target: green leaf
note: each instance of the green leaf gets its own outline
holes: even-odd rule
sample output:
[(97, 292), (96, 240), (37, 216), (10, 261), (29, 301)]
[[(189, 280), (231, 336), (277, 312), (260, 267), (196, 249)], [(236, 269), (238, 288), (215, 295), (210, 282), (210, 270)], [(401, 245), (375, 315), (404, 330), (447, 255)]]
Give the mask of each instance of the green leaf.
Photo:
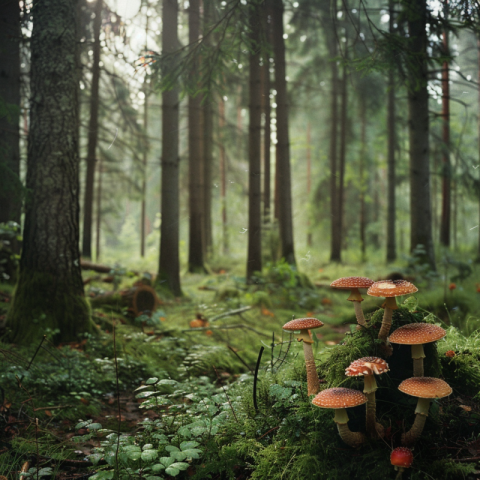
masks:
[(142, 449), (143, 450), (149, 450), (154, 449), (154, 446), (151, 444), (145, 444)]
[(147, 385), (151, 385), (155, 384), (160, 380), (156, 377), (152, 377), (148, 379), (147, 380), (145, 383)]
[(158, 452), (154, 450), (144, 450), (141, 455), (141, 459), (144, 461), (151, 461), (155, 460), (158, 456)]
[(165, 466), (162, 464), (156, 464), (151, 467), (153, 472), (155, 473), (159, 473), (161, 471), (165, 470)]
[(166, 468), (165, 472), (170, 475), (175, 477), (176, 476), (180, 473), (180, 470), (174, 467), (173, 467), (169, 466), (171, 467)]
[(89, 424), (88, 427), (89, 430), (100, 430), (102, 427), (103, 426), (99, 423), (91, 423), (93, 424)]
[(171, 457), (178, 461), (186, 460), (187, 456), (185, 453), (186, 452), (176, 451), (175, 452), (171, 452)]
[(128, 453), (128, 456), (130, 459), (135, 461), (140, 459), (142, 456), (142, 452), (140, 451), (132, 451)]
[(87, 456), (88, 460), (92, 462), (95, 466), (102, 458), (102, 455), (97, 453), (96, 454), (92, 454)]
[(114, 471), (101, 471), (94, 475), (95, 476), (90, 477), (90, 480), (109, 480), (113, 479), (114, 475)]
[(413, 296), (412, 296), (408, 298), (403, 302), (403, 306), (407, 308), (409, 311), (410, 312), (414, 312), (417, 310), (418, 302), (417, 298)]
[(169, 452), (177, 452), (181, 450), (177, 447), (172, 445), (168, 445), (170, 446), (165, 447), (165, 450)]
[(185, 441), (180, 444), (180, 449), (182, 450), (191, 449), (196, 447), (200, 444), (198, 442), (194, 441)]
[(202, 451), (198, 449), (187, 449), (182, 451), (186, 456), (185, 458), (192, 459), (198, 459), (200, 454), (202, 453)]
[(76, 430), (79, 429), (83, 428), (88, 425), (92, 423), (92, 420), (86, 420), (88, 421), (83, 421), (77, 424), (75, 427)]
[(157, 393), (154, 391), (149, 391), (147, 392), (141, 392), (134, 397), (139, 399), (143, 398), (146, 398)]
[(170, 379), (163, 379), (158, 382), (159, 385), (174, 385), (178, 383), (177, 381)]
[(176, 460), (171, 457), (162, 457), (161, 456), (160, 461), (166, 467), (168, 467), (174, 463), (175, 461)]

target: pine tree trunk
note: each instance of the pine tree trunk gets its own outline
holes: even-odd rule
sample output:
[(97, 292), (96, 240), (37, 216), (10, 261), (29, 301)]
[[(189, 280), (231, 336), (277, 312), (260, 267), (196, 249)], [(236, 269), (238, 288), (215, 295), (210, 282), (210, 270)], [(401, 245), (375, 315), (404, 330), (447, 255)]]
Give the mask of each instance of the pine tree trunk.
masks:
[(92, 258), (92, 234), (94, 191), (95, 180), (96, 156), (98, 133), (99, 86), (100, 72), (100, 43), (102, 0), (97, 0), (95, 6), (95, 17), (93, 27), (93, 50), (92, 77), (90, 103), (90, 117), (88, 131), (87, 162), (83, 217), (82, 256), (86, 258)]
[(281, 255), (290, 265), (295, 265), (293, 229), (291, 188), (290, 153), (288, 109), (287, 93), (286, 72), (283, 20), (283, 0), (273, 0), (272, 16), (273, 24), (273, 38), (275, 61), (275, 86), (277, 93), (276, 104), (277, 121), (278, 187), (279, 215), (279, 225), (281, 249)]
[(96, 251), (96, 262), (98, 262), (100, 257), (100, 245), (101, 223), (101, 217), (102, 183), (102, 178), (103, 174), (102, 169), (102, 160), (101, 156), (98, 165), (98, 172), (96, 200), (96, 248), (95, 253)]
[(360, 111), (361, 133), (360, 170), (360, 236), (360, 242), (362, 261), (366, 261), (366, 223), (365, 200), (365, 193), (366, 189), (365, 178), (366, 150), (367, 145), (366, 144), (366, 105), (365, 98), (361, 97), (360, 100)]
[(222, 97), (219, 102), (219, 133), (220, 155), (220, 197), (221, 207), (222, 229), (222, 251), (225, 256), (228, 252), (228, 241), (227, 220), (226, 197), (226, 157), (223, 132), (225, 127), (225, 103)]
[[(310, 202), (311, 190), (311, 124), (312, 123), (308, 122), (307, 127), (307, 150), (306, 154), (307, 164), (307, 194), (308, 202)], [(308, 215), (307, 222), (307, 246), (310, 247), (312, 246), (312, 237), (311, 226), (310, 215)]]
[(344, 183), (346, 160), (347, 137), (346, 139), (347, 127), (347, 83), (346, 66), (344, 66), (342, 71), (341, 92), (340, 128), (341, 126), (340, 137), (339, 168), (338, 196), (337, 198), (337, 230), (338, 240), (335, 244), (336, 249), (335, 254), (337, 261), (341, 261), (341, 252), (343, 239), (345, 238), (343, 234), (344, 227), (343, 223), (344, 209)]
[(9, 1), (5, 0), (0, 3), (0, 102), (2, 113), (0, 117), (0, 150), (2, 154), (0, 161), (0, 223), (11, 221), (20, 222), (21, 200), (20, 164), (19, 133), (20, 109), (20, 41), (21, 37), (20, 24), (20, 7), (18, 1)]
[(390, 71), (388, 82), (388, 104), (387, 121), (388, 141), (387, 164), (388, 188), (387, 199), (388, 197), (387, 216), (387, 262), (392, 262), (396, 260), (396, 236), (395, 232), (396, 222), (396, 215), (395, 190), (396, 186), (395, 167), (395, 88), (393, 71)]
[(262, 97), (260, 55), (260, 38), (262, 15), (262, 10), (259, 3), (252, 3), (249, 16), (250, 32), (250, 42), (254, 50), (250, 52), (249, 65), (249, 181), (248, 240), (248, 246), (246, 276), (248, 283), (254, 273), (262, 270), (261, 246), (261, 123)]
[(78, 79), (76, 73), (76, 15), (75, 0), (36, 0), (33, 5), (35, 11), (31, 41), (31, 103), (27, 166), (27, 186), (29, 193), (26, 211), (19, 279), (7, 322), (9, 340), (15, 343), (30, 344), (37, 343), (48, 327), (53, 331), (58, 330), (54, 340), (63, 342), (77, 340), (80, 334), (93, 329), (84, 295), (80, 266), (79, 241), (79, 162), (77, 146), (78, 138), (76, 93)]
[[(476, 169), (479, 171), (478, 188), (478, 202), (479, 212), (478, 243), (477, 258), (477, 262), (480, 262), (480, 170)], [(478, 137), (479, 161), (480, 166), (480, 87), (478, 90), (478, 116), (477, 120), (478, 124)], [(478, 57), (478, 81), (480, 85), (480, 37), (477, 41)]]
[[(189, 272), (205, 272), (204, 260), (204, 167), (202, 134), (203, 126), (201, 96), (198, 92), (196, 96), (190, 95), (188, 102), (188, 139), (189, 161), (189, 244), (188, 267)], [(191, 0), (188, 12), (189, 24), (189, 43), (193, 44), (198, 41), (200, 33), (200, 0)], [(199, 76), (198, 63), (201, 59), (197, 59), (191, 73), (192, 77)]]
[[(157, 285), (177, 296), (181, 296), (179, 253), (179, 122), (179, 93), (177, 88), (162, 92), (162, 149), (161, 164), (162, 168), (161, 181), (161, 221), (160, 244), (159, 271), (157, 278)], [(163, 13), (162, 50), (164, 54), (171, 54), (179, 48), (178, 35), (178, 0), (163, 0)], [(172, 55), (172, 67), (177, 58)], [(167, 66), (164, 72), (168, 73), (169, 70)]]
[[(449, 102), (450, 98), (449, 89), (449, 63), (445, 61), (442, 67), (442, 118), (443, 122), (442, 129), (442, 141), (443, 139), (442, 152), (442, 207), (440, 233), (440, 241), (443, 246), (450, 247), (451, 200), (451, 173), (450, 156), (449, 152), (450, 148), (450, 121)], [(448, 52), (448, 34), (445, 30), (443, 33), (443, 50), (446, 55)]]
[[(271, 206), (271, 111), (270, 92), (271, 88), (270, 71), (270, 56), (268, 52), (264, 52), (263, 65), (262, 71), (263, 77), (263, 110), (265, 115), (263, 151), (264, 176), (263, 199), (263, 219), (265, 224), (270, 224)], [(265, 28), (265, 35), (267, 44), (272, 44), (271, 13), (271, 0), (266, 0), (264, 4)]]
[[(149, 146), (148, 129), (148, 97), (149, 93), (148, 88), (147, 77), (144, 78), (144, 96), (145, 94), (144, 103), (143, 120), (144, 140), (142, 158), (143, 173), (142, 182), (141, 219), (141, 229), (140, 254), (142, 258), (145, 256), (146, 223), (146, 209), (147, 179), (148, 157)], [(147, 18), (147, 23), (146, 32), (148, 32), (148, 15)], [(147, 46), (145, 46), (145, 50), (147, 51)]]
[(410, 184), (411, 252), (421, 244), (424, 248), (426, 253), (421, 257), (435, 271), (435, 261), (432, 234), (431, 202), (430, 193), (429, 144), (429, 96), (427, 88), (428, 79), (427, 74), (427, 38), (426, 27), (427, 7), (426, 0), (409, 0), (406, 5), (408, 10), (409, 48), (410, 61), (408, 71), (409, 136), (410, 140)]
[[(337, 182), (337, 134), (338, 112), (338, 69), (336, 61), (331, 61), (331, 114), (330, 146), (329, 150), (330, 162), (330, 203), (331, 225), (331, 246), (330, 261), (340, 262), (340, 251), (341, 241), (339, 237), (338, 227)], [(332, 38), (330, 46), (330, 58), (335, 58), (337, 55), (337, 49), (336, 38)], [(336, 8), (334, 14), (336, 19)]]

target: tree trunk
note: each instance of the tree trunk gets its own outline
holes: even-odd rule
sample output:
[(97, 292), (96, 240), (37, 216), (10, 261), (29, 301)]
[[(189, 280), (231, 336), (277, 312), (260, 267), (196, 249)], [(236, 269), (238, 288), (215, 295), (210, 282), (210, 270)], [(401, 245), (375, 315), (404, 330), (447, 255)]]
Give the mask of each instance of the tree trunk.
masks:
[[(188, 268), (189, 272), (205, 272), (204, 261), (204, 156), (202, 137), (203, 124), (202, 113), (201, 96), (198, 92), (195, 96), (190, 95), (188, 103), (188, 128), (189, 170), (189, 245)], [(191, 0), (189, 8), (189, 44), (198, 42), (200, 31), (200, 0)], [(199, 76), (198, 57), (191, 73), (192, 77)]]
[[(179, 122), (179, 92), (177, 87), (162, 93), (162, 148), (161, 165), (162, 169), (161, 180), (161, 220), (160, 243), (159, 272), (157, 278), (157, 284), (174, 295), (181, 296), (179, 253)], [(162, 50), (164, 54), (171, 54), (179, 48), (178, 35), (178, 0), (163, 0), (163, 13)], [(172, 66), (178, 60), (172, 54)], [(164, 72), (169, 72), (168, 65)]]
[(96, 260), (98, 263), (100, 256), (100, 244), (101, 222), (101, 207), (102, 185), (102, 177), (103, 171), (102, 173), (103, 164), (101, 156), (98, 165), (98, 174), (96, 200), (96, 250), (95, 249), (96, 255)]
[[(307, 195), (308, 201), (310, 204), (311, 188), (311, 124), (312, 123), (308, 122), (307, 127), (307, 150), (306, 154), (307, 164)], [(312, 237), (311, 226), (310, 215), (308, 215), (307, 220), (307, 246), (310, 247), (312, 246)]]
[(203, 106), (204, 124), (204, 201), (204, 229), (205, 247), (207, 256), (211, 253), (213, 245), (212, 228), (212, 219), (211, 215), (212, 203), (212, 177), (213, 155), (213, 107), (210, 95)]
[(97, 0), (95, 6), (95, 17), (93, 27), (93, 49), (92, 78), (90, 104), (90, 117), (88, 131), (87, 162), (85, 192), (84, 200), (83, 223), (82, 248), (82, 255), (86, 258), (92, 258), (92, 234), (93, 212), (95, 175), (96, 161), (96, 154), (98, 134), (99, 85), (100, 73), (100, 41), (102, 4), (102, 0)]
[(365, 178), (366, 150), (366, 125), (367, 121), (366, 116), (366, 102), (364, 97), (360, 97), (360, 111), (361, 133), (360, 170), (360, 236), (360, 240), (362, 261), (366, 261), (366, 223), (365, 200), (365, 193), (366, 189)]
[[(332, 60), (331, 65), (331, 114), (330, 146), (329, 150), (330, 162), (330, 204), (331, 226), (331, 248), (330, 261), (339, 262), (340, 258), (341, 239), (339, 237), (337, 215), (338, 217), (337, 200), (337, 134), (338, 112), (338, 71), (337, 62)], [(332, 38), (330, 48), (330, 56), (333, 60), (338, 54), (337, 49), (336, 38)], [(336, 8), (334, 14), (336, 19)]]
[[(145, 97), (144, 98), (143, 123), (144, 137), (143, 141), (142, 164), (143, 168), (142, 187), (141, 214), (141, 231), (140, 254), (143, 259), (145, 255), (146, 219), (147, 176), (149, 144), (148, 127), (148, 102), (149, 90), (148, 85), (147, 76), (145, 73), (143, 88)], [(146, 15), (146, 25), (145, 30), (146, 38), (148, 38), (148, 15)], [(145, 45), (145, 51), (148, 52), (147, 43)]]
[(78, 80), (76, 74), (76, 18), (75, 0), (36, 0), (33, 5), (35, 11), (31, 41), (31, 103), (27, 166), (27, 187), (29, 191), (29, 198), (27, 203), (19, 279), (7, 322), (9, 340), (15, 343), (36, 344), (49, 327), (55, 335), (55, 341), (62, 342), (77, 340), (81, 333), (93, 330), (88, 306), (85, 300), (80, 268), (79, 239), (79, 161), (77, 147), (78, 138), (76, 92)]
[[(480, 170), (476, 169), (479, 171), (478, 186), (478, 200), (479, 214), (478, 241), (477, 262), (480, 262)], [(480, 87), (478, 90), (478, 114), (477, 118), (478, 126), (478, 137), (477, 142), (478, 140), (479, 158), (479, 166), (480, 164)], [(477, 41), (478, 57), (478, 81), (480, 85), (480, 37)]]
[(2, 112), (0, 116), (0, 150), (2, 154), (0, 161), (0, 223), (11, 221), (20, 222), (22, 188), (20, 180), (19, 124), (20, 118), (20, 41), (21, 37), (20, 24), (20, 7), (18, 1), (0, 0), (0, 108)]
[[(268, 52), (263, 52), (263, 66), (262, 70), (263, 78), (263, 110), (265, 117), (264, 129), (263, 158), (264, 169), (263, 206), (263, 220), (265, 224), (270, 224), (271, 204), (271, 112), (270, 91), (271, 87), (270, 74), (270, 56)], [(271, 44), (271, 0), (267, 0), (264, 4), (265, 28), (265, 35), (267, 44)]]
[(222, 251), (225, 256), (228, 252), (228, 241), (227, 220), (226, 197), (226, 158), (224, 140), (223, 132), (225, 127), (225, 103), (222, 97), (219, 102), (219, 133), (220, 155), (220, 197), (221, 207), (222, 229)]
[(262, 270), (261, 246), (261, 123), (262, 98), (260, 56), (260, 50), (262, 11), (260, 3), (255, 2), (251, 4), (249, 14), (251, 51), (249, 61), (249, 187), (248, 246), (246, 276), (248, 283), (254, 273)]
[(388, 82), (388, 107), (387, 120), (388, 142), (387, 162), (388, 190), (387, 199), (388, 203), (387, 210), (387, 263), (392, 262), (396, 260), (396, 236), (395, 232), (396, 222), (396, 217), (395, 190), (396, 186), (395, 167), (395, 88), (393, 71), (390, 71)]
[(425, 254), (421, 256), (423, 262), (429, 264), (431, 269), (435, 271), (435, 259), (431, 227), (432, 229), (430, 187), (429, 150), (429, 96), (427, 88), (428, 79), (427, 64), (427, 38), (426, 27), (427, 7), (426, 0), (411, 0), (407, 1), (408, 16), (410, 61), (408, 65), (408, 94), (409, 116), (410, 158), (410, 173), (411, 245), (411, 252), (421, 244), (425, 250)]
[[(445, 61), (442, 67), (442, 118), (443, 122), (442, 129), (442, 141), (443, 139), (442, 152), (442, 207), (440, 233), (440, 243), (446, 247), (450, 246), (451, 201), (451, 176), (450, 153), (450, 123), (449, 102), (450, 98), (449, 91), (449, 63)], [(444, 55), (448, 54), (448, 34), (445, 30), (443, 33), (443, 45)]]
[(283, 0), (273, 0), (272, 16), (273, 24), (273, 40), (275, 60), (275, 87), (277, 92), (276, 103), (277, 124), (278, 184), (279, 218), (279, 226), (281, 249), (281, 255), (290, 265), (295, 265), (292, 211), (291, 186), (289, 129), (286, 74), (285, 51), (283, 21)]
[(344, 183), (346, 160), (347, 134), (347, 83), (346, 66), (343, 66), (341, 86), (341, 100), (340, 123), (341, 128), (340, 135), (339, 174), (339, 178), (337, 204), (337, 233), (339, 240), (335, 245), (336, 249), (335, 254), (337, 261), (341, 261), (341, 250), (344, 237), (343, 233), (344, 199)]

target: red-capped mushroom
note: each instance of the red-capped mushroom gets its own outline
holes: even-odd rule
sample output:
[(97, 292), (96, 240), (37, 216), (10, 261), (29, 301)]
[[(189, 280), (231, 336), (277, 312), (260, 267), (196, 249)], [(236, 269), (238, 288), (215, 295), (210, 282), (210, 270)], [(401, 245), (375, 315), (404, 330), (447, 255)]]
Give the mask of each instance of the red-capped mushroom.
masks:
[(414, 423), (409, 431), (403, 434), (401, 439), (403, 445), (411, 445), (419, 438), (423, 430), (428, 414), (430, 403), (432, 399), (446, 397), (452, 393), (452, 388), (444, 381), (440, 379), (431, 377), (413, 377), (402, 382), (399, 386), (399, 390), (406, 394), (413, 396), (418, 397), (417, 407), (415, 411), (416, 415)]
[(404, 280), (382, 280), (377, 282), (376, 282), (368, 289), (367, 294), (373, 296), (380, 297), (384, 297), (386, 300), (383, 305), (385, 309), (381, 327), (378, 336), (378, 338), (386, 342), (391, 327), (393, 310), (398, 309), (396, 301), (396, 297), (417, 292), (419, 290), (411, 283)]
[(364, 404), (367, 400), (366, 396), (360, 392), (356, 390), (345, 388), (331, 388), (321, 391), (312, 401), (313, 404), (321, 408), (328, 408), (335, 409), (335, 413), (334, 420), (337, 424), (337, 428), (341, 438), (348, 445), (357, 448), (365, 442), (365, 437), (363, 433), (359, 432), (352, 432), (348, 427), (348, 415), (345, 409)]
[(400, 471), (396, 477), (396, 480), (400, 480), (403, 472), (406, 468), (410, 468), (410, 467), (413, 462), (413, 452), (409, 448), (403, 447), (398, 447), (393, 450), (390, 457), (391, 463), (395, 468), (396, 471)]
[(354, 306), (356, 317), (358, 324), (367, 327), (367, 326), (361, 306), (361, 302), (364, 300), (361, 295), (359, 288), (363, 288), (367, 289), (375, 282), (365, 277), (343, 277), (332, 282), (330, 286), (339, 289), (350, 290), (350, 295), (346, 300), (352, 301)]
[(375, 378), (375, 374), (379, 375), (390, 370), (386, 361), (377, 357), (364, 357), (353, 362), (346, 369), (346, 376), (364, 376), (364, 389), (363, 391), (367, 398), (366, 417), (366, 426), (367, 434), (372, 438), (384, 437), (384, 429), (382, 425), (376, 421), (376, 404), (375, 393), (378, 387)]
[(300, 331), (300, 333), (295, 335), (298, 341), (303, 341), (303, 346), (306, 366), (307, 376), (308, 396), (313, 395), (318, 393), (320, 386), (318, 375), (316, 369), (312, 346), (313, 342), (309, 330), (321, 327), (325, 324), (316, 318), (302, 318), (300, 319), (295, 319), (288, 322), (281, 328), (286, 331), (292, 333), (296, 331)]
[(410, 345), (413, 362), (413, 373), (415, 377), (423, 377), (424, 371), (423, 359), (425, 356), (423, 344), (433, 342), (441, 339), (446, 335), (446, 331), (442, 328), (435, 325), (424, 323), (411, 323), (398, 328), (390, 335), (389, 340), (392, 343)]

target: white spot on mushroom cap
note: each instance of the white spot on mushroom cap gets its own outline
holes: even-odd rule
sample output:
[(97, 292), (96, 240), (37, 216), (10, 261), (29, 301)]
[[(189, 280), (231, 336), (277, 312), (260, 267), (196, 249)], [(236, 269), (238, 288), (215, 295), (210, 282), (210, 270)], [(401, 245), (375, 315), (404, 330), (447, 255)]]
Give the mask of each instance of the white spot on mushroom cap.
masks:
[(381, 374), (390, 370), (386, 361), (378, 357), (364, 357), (354, 361), (350, 365), (346, 370), (346, 376), (357, 376), (366, 375)]
[(367, 277), (344, 277), (331, 282), (330, 286), (334, 288), (344, 289), (359, 288), (368, 288), (375, 282)]

